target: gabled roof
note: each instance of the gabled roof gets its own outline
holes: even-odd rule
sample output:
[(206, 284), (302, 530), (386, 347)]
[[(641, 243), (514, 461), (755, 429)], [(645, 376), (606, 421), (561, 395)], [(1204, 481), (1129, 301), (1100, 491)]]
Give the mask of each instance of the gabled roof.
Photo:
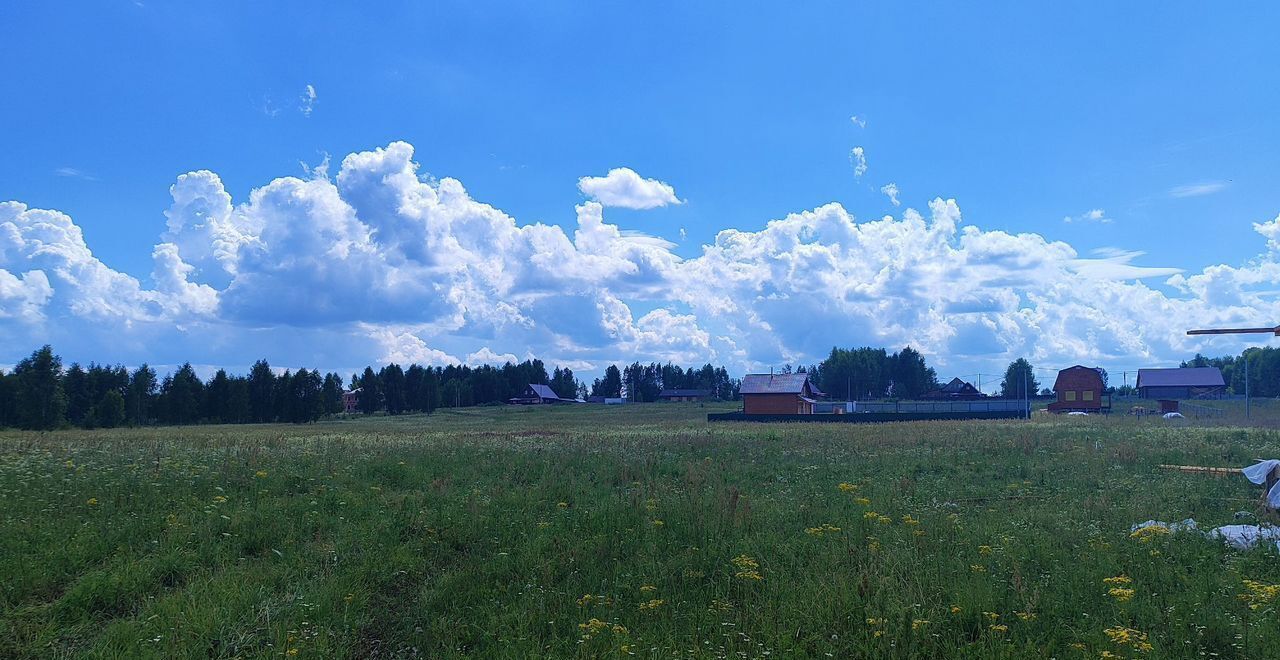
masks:
[(1197, 367), (1191, 368), (1139, 369), (1136, 387), (1224, 387), (1225, 383), (1220, 370), (1215, 367)]
[(1097, 377), (1097, 381), (1098, 385), (1102, 385), (1101, 372), (1097, 367), (1088, 367), (1081, 365), (1074, 365), (1074, 366), (1063, 369), (1058, 372), (1053, 389), (1056, 391), (1060, 389), (1060, 383), (1065, 375), (1082, 370), (1088, 372), (1092, 372), (1092, 375)]
[(802, 394), (805, 390), (809, 377), (807, 373), (794, 373), (790, 374), (747, 374), (741, 383), (740, 394)]
[(941, 392), (946, 393), (960, 393), (970, 391), (976, 391), (976, 388), (971, 384), (957, 377), (953, 379), (940, 389)]
[(534, 394), (540, 398), (558, 400), (561, 398), (547, 385), (541, 384), (530, 384), (529, 388), (533, 390)]
[(710, 395), (710, 391), (703, 389), (664, 389), (659, 393), (659, 397), (704, 397)]

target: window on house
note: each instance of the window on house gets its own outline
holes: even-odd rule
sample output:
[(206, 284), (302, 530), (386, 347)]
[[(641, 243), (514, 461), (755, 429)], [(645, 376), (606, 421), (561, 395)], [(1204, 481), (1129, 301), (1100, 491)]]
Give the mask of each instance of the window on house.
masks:
[(1082, 397), (1084, 401), (1094, 401), (1094, 392), (1091, 390), (1087, 390), (1082, 392)]
[(1065, 401), (1076, 401), (1076, 391), (1069, 390), (1065, 392)]

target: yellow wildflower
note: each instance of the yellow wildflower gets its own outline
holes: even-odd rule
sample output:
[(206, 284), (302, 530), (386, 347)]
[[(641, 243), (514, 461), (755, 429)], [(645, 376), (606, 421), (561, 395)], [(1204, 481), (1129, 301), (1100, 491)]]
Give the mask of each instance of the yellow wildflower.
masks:
[(820, 537), (826, 534), (839, 532), (842, 528), (828, 524), (824, 524), (820, 526), (807, 528), (803, 531), (811, 536)]
[(995, 632), (1000, 633), (1004, 633), (1008, 631), (1008, 626), (1003, 624), (989, 624), (989, 629)]
[(1028, 611), (1019, 611), (1015, 613), (1020, 621), (1030, 621), (1034, 620), (1038, 617), (1034, 612)]
[(657, 527), (661, 527), (665, 525), (664, 521), (660, 519), (654, 519), (652, 522), (653, 526)]
[(588, 605), (594, 601), (595, 597), (591, 594), (585, 594), (580, 598), (576, 601), (579, 606), (584, 606)]
[(855, 492), (859, 489), (858, 485), (846, 482), (841, 482), (843, 483), (838, 484), (838, 489), (842, 492)]
[(1108, 594), (1113, 597), (1120, 603), (1127, 602), (1132, 599), (1135, 593), (1135, 590), (1128, 588), (1123, 588), (1117, 587), (1108, 590)]
[(1274, 602), (1280, 594), (1280, 585), (1269, 585), (1252, 580), (1244, 579), (1243, 583), (1248, 591), (1246, 593), (1240, 594), (1239, 598), (1247, 603), (1250, 609), (1256, 610), (1263, 606)]
[(1111, 586), (1126, 585), (1131, 584), (1132, 579), (1123, 574), (1118, 576), (1110, 577), (1103, 579), (1104, 584)]
[(97, 498), (96, 497), (92, 497), (87, 500), (86, 499), (86, 504), (90, 506), (96, 506), (99, 502)]
[(1168, 528), (1160, 525), (1149, 525), (1135, 530), (1130, 534), (1130, 538), (1134, 538), (1143, 543), (1150, 542), (1155, 536), (1166, 535), (1170, 533)]
[(567, 509), (569, 506), (568, 502), (561, 501), (557, 503), (557, 507), (563, 509)]
[(264, 470), (258, 470), (254, 473), (256, 478), (265, 478), (268, 476), (268, 472)]
[(639, 590), (643, 593), (648, 593), (656, 591), (656, 587), (652, 585), (642, 585)]
[(1134, 649), (1143, 652), (1150, 651), (1153, 647), (1148, 641), (1148, 637), (1146, 633), (1131, 628), (1116, 626), (1103, 631), (1113, 644), (1120, 646), (1128, 645)]
[(870, 498), (863, 497), (859, 497), (854, 500), (857, 504), (864, 506), (870, 506), (871, 502)]
[(892, 519), (887, 516), (877, 516), (877, 522), (881, 524), (892, 524)]
[(956, 605), (952, 605), (949, 611), (953, 614), (959, 614), (963, 611), (961, 607)]
[(879, 626), (883, 626), (887, 620), (883, 618), (866, 618), (866, 625), (874, 627)]
[(639, 604), (640, 611), (657, 609), (665, 603), (665, 600), (661, 599), (652, 599), (650, 600)]
[(738, 570), (735, 574), (735, 577), (746, 580), (762, 580), (763, 578), (759, 571), (759, 564), (752, 557), (743, 554), (731, 560)]
[(906, 514), (902, 516), (901, 521), (906, 525), (911, 526), (920, 524), (920, 520), (913, 518), (910, 514)]
[(981, 545), (978, 549), (981, 555), (990, 555), (992, 552), (992, 547), (988, 545)]
[(227, 501), (227, 497), (220, 495), (213, 497), (213, 502), (218, 503), (224, 503)]
[(864, 513), (864, 519), (873, 520), (879, 518), (881, 515), (876, 512), (872, 511), (868, 511)]
[(1000, 618), (1000, 614), (993, 612), (985, 611), (981, 613), (987, 618), (992, 621), (998, 620)]
[(931, 622), (929, 620), (921, 619), (913, 619), (912, 624), (912, 630), (918, 630)]
[(986, 566), (975, 564), (970, 566), (971, 571), (977, 573), (983, 573), (987, 572)]

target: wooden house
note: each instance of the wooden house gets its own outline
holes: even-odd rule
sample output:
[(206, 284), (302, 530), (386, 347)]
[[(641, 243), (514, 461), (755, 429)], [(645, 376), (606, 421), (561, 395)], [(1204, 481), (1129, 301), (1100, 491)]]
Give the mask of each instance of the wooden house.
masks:
[(508, 403), (521, 405), (548, 404), (566, 402), (573, 402), (573, 399), (564, 399), (560, 397), (548, 386), (544, 384), (529, 384), (521, 395), (509, 399)]
[(1059, 371), (1053, 388), (1058, 400), (1048, 405), (1048, 411), (1057, 413), (1077, 411), (1086, 412), (1110, 412), (1110, 397), (1104, 395), (1105, 388), (1100, 371), (1094, 368), (1077, 365)]
[(818, 391), (810, 382), (807, 373), (795, 373), (791, 374), (749, 374), (744, 377), (740, 391), (743, 401), (743, 412), (748, 415), (757, 414), (813, 414)]
[(954, 377), (950, 382), (940, 388), (925, 393), (921, 398), (925, 400), (941, 400), (960, 401), (981, 399), (987, 396), (979, 391), (973, 384)]
[(360, 412), (360, 396), (362, 392), (362, 388), (358, 388), (342, 393), (342, 400), (344, 413), (351, 414)]
[(1137, 379), (1137, 387), (1140, 397), (1146, 399), (1163, 399), (1174, 400), (1198, 398), (1215, 398), (1225, 394), (1225, 382), (1221, 371), (1215, 367), (1200, 367), (1194, 368), (1139, 369)]
[(703, 389), (662, 389), (658, 396), (659, 400), (674, 402), (696, 402), (708, 400), (711, 395), (711, 391)]

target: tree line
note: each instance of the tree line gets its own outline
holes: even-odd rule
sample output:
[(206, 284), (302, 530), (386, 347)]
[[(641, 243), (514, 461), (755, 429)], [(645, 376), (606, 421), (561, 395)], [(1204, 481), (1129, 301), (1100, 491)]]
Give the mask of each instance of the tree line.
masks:
[(723, 367), (682, 368), (671, 364), (633, 364), (622, 370), (612, 364), (590, 389), (567, 367), (555, 367), (549, 374), (542, 360), (532, 359), (500, 366), (434, 366), (388, 364), (376, 370), (371, 366), (345, 380), (338, 374), (305, 369), (277, 373), (265, 359), (254, 363), (245, 376), (219, 369), (206, 383), (188, 362), (162, 378), (146, 363), (131, 370), (121, 365), (75, 364), (64, 369), (62, 361), (47, 344), (19, 363), (11, 373), (0, 372), (0, 426), (42, 430), (64, 427), (99, 428), (161, 424), (310, 422), (345, 411), (344, 391), (357, 391), (358, 411), (365, 414), (431, 412), (441, 407), (459, 407), (503, 403), (521, 394), (531, 384), (545, 384), (564, 399), (584, 399), (590, 394), (613, 397), (630, 396), (639, 401), (654, 401), (662, 388), (708, 389), (717, 398), (732, 399), (737, 395), (737, 383)]
[(1280, 348), (1270, 347), (1256, 347), (1246, 349), (1240, 355), (1210, 358), (1197, 354), (1190, 360), (1181, 363), (1180, 367), (1218, 367), (1231, 394), (1245, 395), (1246, 361), (1248, 365), (1248, 390), (1251, 397), (1280, 397), (1280, 378), (1276, 378), (1280, 371)]

